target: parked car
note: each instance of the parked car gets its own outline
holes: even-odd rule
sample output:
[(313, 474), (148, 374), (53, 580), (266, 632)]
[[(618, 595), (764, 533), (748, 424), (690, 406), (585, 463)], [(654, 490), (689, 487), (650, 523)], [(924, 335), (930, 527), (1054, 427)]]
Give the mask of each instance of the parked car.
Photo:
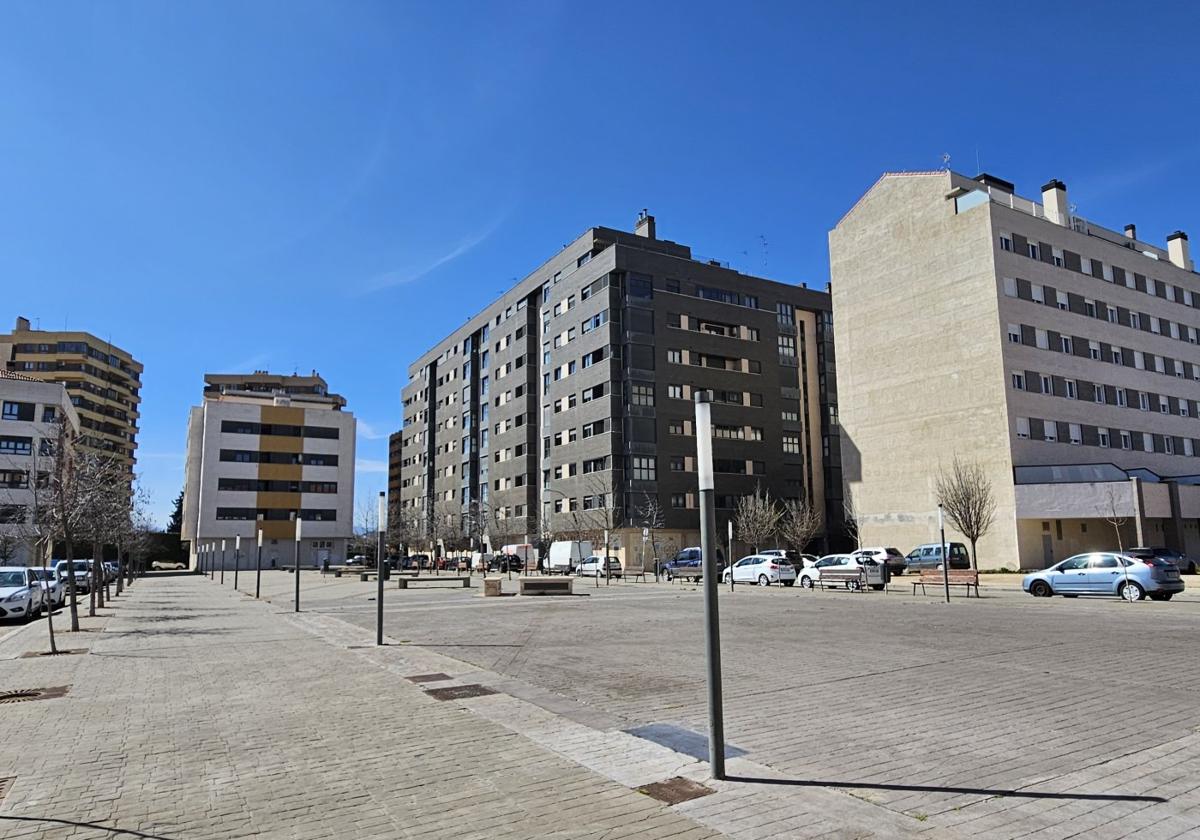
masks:
[(364, 555), (356, 555), (349, 558), (346, 562), (346, 566), (351, 567), (365, 567), (367, 564), (367, 557)]
[[(936, 543), (928, 543), (916, 547), (905, 558), (907, 571), (925, 570), (929, 569), (942, 570), (943, 545)], [(971, 569), (970, 558), (965, 544), (954, 542), (949, 542), (950, 569)]]
[(91, 577), (91, 566), (90, 561), (82, 560), (69, 561), (65, 560), (60, 560), (53, 563), (54, 574), (59, 580), (64, 582), (64, 589), (66, 586), (67, 574), (72, 572), (75, 582), (76, 594), (89, 592)]
[(119, 571), (116, 563), (105, 561), (103, 565), (106, 571), (106, 582), (111, 583), (116, 582), (119, 572)]
[(502, 572), (502, 573), (509, 572), (523, 573), (526, 571), (525, 566), (525, 561), (520, 555), (514, 554), (499, 553), (491, 556), (490, 562), (488, 567), (489, 571)]
[(1125, 553), (1125, 555), (1139, 559), (1150, 556), (1162, 558), (1174, 564), (1181, 573), (1192, 574), (1197, 574), (1197, 563), (1186, 555), (1172, 549), (1161, 547), (1138, 547), (1129, 549)]
[(411, 554), (401, 562), (404, 569), (424, 569), (431, 568), (431, 563), (429, 555), (423, 554)]
[(42, 612), (45, 602), (44, 592), (31, 568), (24, 567), (0, 567), (0, 619), (23, 619), (28, 620), (34, 618)]
[(779, 583), (785, 586), (793, 586), (797, 578), (796, 569), (791, 563), (777, 556), (770, 556), (761, 554), (745, 556), (722, 572), (722, 582), (729, 583), (731, 575), (734, 583), (755, 583), (760, 586), (767, 586), (773, 583)]
[[(577, 567), (576, 572), (580, 577), (605, 577), (604, 563), (598, 555), (593, 555), (588, 557)], [(618, 557), (608, 556), (607, 561), (607, 577), (620, 578), (622, 573), (622, 567)]]
[(818, 559), (815, 555), (802, 554), (790, 549), (767, 549), (757, 553), (771, 557), (776, 557), (789, 563), (795, 568), (798, 573), (805, 568), (810, 568), (814, 566)]
[[(666, 562), (661, 568), (661, 573), (667, 582), (671, 582), (682, 571), (686, 573), (688, 577), (692, 577), (693, 570), (697, 571), (701, 570), (702, 562), (700, 556), (683, 558), (681, 560), (678, 556)], [(701, 580), (700, 576), (695, 576), (695, 580)]]
[(65, 603), (66, 593), (65, 584), (55, 577), (53, 570), (49, 568), (32, 567), (31, 571), (36, 579), (40, 582), (44, 593), (46, 602), (53, 608), (61, 607)]
[[(702, 558), (702, 551), (700, 547), (688, 547), (680, 550), (676, 554), (671, 562), (698, 560)], [(718, 546), (715, 549), (715, 555), (719, 565), (724, 566), (725, 562), (725, 557), (722, 548)]]
[(890, 573), (894, 575), (902, 575), (908, 566), (905, 556), (897, 549), (893, 547), (866, 547), (858, 550), (853, 554), (872, 558), (881, 565), (886, 565)]
[(187, 568), (185, 563), (173, 561), (160, 561), (156, 560), (151, 562), (151, 570), (182, 570)]
[(1130, 601), (1137, 601), (1148, 596), (1151, 600), (1166, 601), (1185, 588), (1178, 569), (1168, 560), (1153, 556), (1137, 558), (1113, 552), (1093, 552), (1072, 556), (1046, 569), (1025, 576), (1022, 583), (1023, 590), (1036, 597), (1094, 595), (1118, 596)]
[[(800, 572), (799, 580), (802, 587), (810, 589), (821, 580), (822, 571), (828, 569), (846, 570), (867, 568), (866, 580), (870, 587), (877, 590), (884, 588), (881, 564), (871, 557), (862, 555), (857, 554), (833, 554), (822, 557), (810, 568), (806, 568)], [(847, 582), (845, 587), (850, 590), (858, 584)]]

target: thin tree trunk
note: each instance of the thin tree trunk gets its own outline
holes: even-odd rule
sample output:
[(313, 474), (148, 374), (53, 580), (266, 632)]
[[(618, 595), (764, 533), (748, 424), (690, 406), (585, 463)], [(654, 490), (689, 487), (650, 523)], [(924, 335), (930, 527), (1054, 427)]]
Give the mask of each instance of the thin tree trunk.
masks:
[[(51, 602), (46, 608), (47, 624), (51, 654), (57, 654), (57, 650), (53, 620), (54, 605), (52, 599)], [(42, 561), (43, 570), (48, 571), (48, 577), (52, 577), (53, 571), (46, 565), (50, 560), (43, 554)], [(47, 592), (48, 597), (51, 580), (46, 580)]]
[(96, 617), (97, 600), (102, 598), (102, 576), (98, 578), (97, 573), (99, 566), (99, 560), (96, 559), (95, 539), (93, 539), (91, 568), (89, 584), (89, 617)]
[(972, 571), (978, 572), (976, 540), (971, 538), (971, 559)]
[(68, 535), (65, 539), (65, 549), (68, 573), (67, 575), (69, 600), (70, 606), (71, 632), (79, 632), (79, 623), (77, 593), (73, 561), (73, 545), (71, 539)]

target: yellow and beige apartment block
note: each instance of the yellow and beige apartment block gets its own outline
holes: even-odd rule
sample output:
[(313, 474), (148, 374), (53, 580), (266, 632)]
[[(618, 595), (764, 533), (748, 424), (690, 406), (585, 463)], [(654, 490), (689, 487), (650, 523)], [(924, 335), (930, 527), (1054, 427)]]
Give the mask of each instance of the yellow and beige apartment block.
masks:
[(861, 522), (862, 543), (908, 547), (937, 539), (936, 475), (956, 456), (983, 464), (999, 502), (996, 523), (979, 547), (980, 567), (1041, 568), (1079, 551), (1118, 548), (1112, 519), (1123, 523), (1122, 545), (1164, 545), (1200, 555), (1200, 279), (1194, 270), (1185, 233), (1175, 231), (1161, 245), (1141, 240), (1132, 224), (1116, 232), (1078, 215), (1063, 183), (1053, 179), (1042, 188), (1040, 201), (1019, 197), (1012, 183), (984, 174), (971, 178), (949, 171), (885, 173), (829, 233), (843, 466), (848, 495)]
[(128, 352), (88, 332), (32, 329), (29, 319), (18, 317), (12, 333), (0, 335), (0, 367), (40, 381), (62, 383), (78, 415), (80, 444), (93, 451), (112, 456), (128, 470), (131, 482), (135, 462), (143, 365)]
[[(254, 567), (258, 532), (262, 532), (262, 562), (264, 569), (292, 565), (299, 547), (301, 565), (315, 566), (344, 560), (352, 529), (355, 447), (355, 421), (343, 397), (329, 392), (325, 380), (313, 372), (311, 376), (277, 375), (258, 370), (251, 374), (206, 374), (202, 405), (190, 408), (182, 538), (190, 543), (190, 559), (195, 564), (199, 545), (216, 547), (215, 563), (222, 563), (221, 546), (225, 546), (223, 561), (228, 569), (235, 565), (235, 538), (241, 536), (241, 569)], [(298, 516), (302, 520), (299, 546), (296, 540)]]

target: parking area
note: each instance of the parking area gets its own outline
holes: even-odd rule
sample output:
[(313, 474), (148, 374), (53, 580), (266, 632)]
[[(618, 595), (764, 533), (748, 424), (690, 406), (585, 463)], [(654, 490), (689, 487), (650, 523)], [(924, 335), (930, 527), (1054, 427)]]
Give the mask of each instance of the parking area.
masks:
[[(1086, 836), (1181, 836), (1200, 831), (1200, 739), (1198, 724), (1200, 601), (1196, 587), (1169, 603), (1127, 603), (1112, 599), (1037, 599), (1021, 593), (1017, 576), (985, 576), (982, 599), (914, 595), (902, 576), (886, 594), (748, 587), (720, 591), (728, 743), (779, 774), (781, 797), (796, 792), (785, 785), (818, 782), (852, 789), (863, 798), (942, 828), (959, 825), (985, 836), (1018, 836), (1043, 829), (1064, 838), (1086, 823)], [(581, 598), (481, 598), (479, 589), (386, 590), (386, 631), (391, 638), (428, 649), (600, 712), (629, 730), (656, 724), (703, 732), (706, 725), (702, 608), (699, 588), (694, 585), (617, 582), (596, 587), (591, 580), (575, 582)], [(305, 575), (305, 610), (321, 612), (365, 628), (374, 626), (373, 584)], [(274, 598), (290, 598), (291, 576), (272, 573), (264, 585)]]

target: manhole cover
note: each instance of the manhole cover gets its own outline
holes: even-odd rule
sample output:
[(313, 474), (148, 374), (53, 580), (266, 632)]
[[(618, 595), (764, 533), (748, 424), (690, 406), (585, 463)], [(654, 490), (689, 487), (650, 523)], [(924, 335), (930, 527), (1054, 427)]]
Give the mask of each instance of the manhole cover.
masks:
[(88, 653), (87, 649), (81, 648), (79, 649), (60, 649), (54, 653), (47, 651), (31, 651), (21, 654), (20, 658), (30, 658), (47, 657), (59, 655), (78, 655)]
[(67, 693), (69, 686), (0, 691), (0, 704), (7, 704), (62, 697)]
[(13, 778), (0, 778), (0, 804), (2, 804), (14, 780)]
[(675, 805), (714, 793), (714, 790), (692, 780), (682, 777), (674, 777), (667, 780), (650, 784), (640, 787), (637, 791), (670, 805)]
[(431, 689), (427, 689), (427, 694), (438, 700), (443, 701), (471, 698), (496, 694), (495, 690), (476, 684), (453, 686)]
[(414, 683), (425, 683), (451, 679), (451, 677), (443, 673), (432, 673), (430, 674), (424, 674), (407, 677), (408, 680)]

